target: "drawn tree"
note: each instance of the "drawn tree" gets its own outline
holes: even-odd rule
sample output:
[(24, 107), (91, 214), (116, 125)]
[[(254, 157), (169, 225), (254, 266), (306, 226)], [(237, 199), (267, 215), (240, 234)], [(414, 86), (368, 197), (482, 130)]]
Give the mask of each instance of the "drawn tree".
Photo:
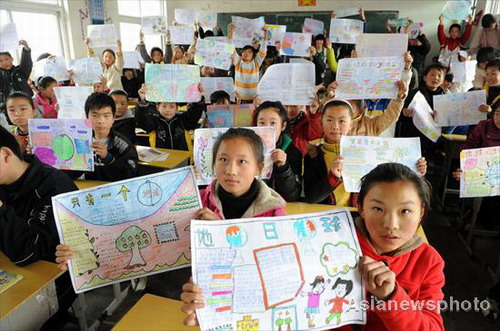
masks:
[(117, 248), (121, 252), (132, 251), (132, 255), (130, 260), (128, 264), (124, 269), (133, 269), (137, 267), (145, 266), (146, 264), (141, 254), (140, 250), (150, 245), (151, 243), (151, 237), (148, 232), (144, 230), (137, 226), (130, 226), (122, 232), (122, 234), (117, 239), (115, 243)]

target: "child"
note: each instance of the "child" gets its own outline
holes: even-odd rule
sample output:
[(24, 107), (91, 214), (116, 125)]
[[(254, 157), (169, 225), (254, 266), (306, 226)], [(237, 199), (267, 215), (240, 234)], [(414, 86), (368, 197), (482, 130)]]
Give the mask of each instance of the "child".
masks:
[[(118, 50), (115, 55), (115, 53), (112, 49), (108, 49), (104, 50), (102, 54), (103, 74), (107, 81), (107, 88), (111, 90), (115, 90), (117, 89), (124, 90), (121, 81), (121, 77), (123, 70), (124, 62), (122, 50), (122, 45), (120, 39), (117, 42)], [(94, 51), (90, 46), (90, 42), (89, 38), (85, 38), (85, 42), (87, 46), (87, 51), (89, 56), (94, 56)]]
[(187, 112), (177, 113), (178, 105), (173, 102), (161, 102), (156, 105), (156, 110), (150, 109), (151, 105), (146, 101), (146, 86), (144, 83), (139, 91), (140, 100), (136, 109), (136, 114), (137, 126), (149, 133), (155, 132), (156, 138), (154, 147), (181, 150), (188, 150), (188, 143), (186, 140), (186, 130), (193, 130), (198, 127), (198, 122), (206, 108), (203, 95), (200, 102), (189, 104)]
[(500, 56), (500, 53), (497, 54), (497, 51), (491, 47), (486, 47), (480, 49), (477, 54), (476, 59), (477, 63), (475, 77), (473, 83), (473, 88), (482, 88), (485, 83), (486, 73), (485, 69), (488, 62), (494, 59), (498, 56)]
[(439, 17), (438, 33), (438, 37), (441, 47), (439, 58), (439, 62), (448, 69), (450, 67), (450, 63), (453, 62), (452, 57), (457, 55), (460, 50), (466, 43), (470, 36), (472, 29), (472, 15), (469, 15), (468, 20), (465, 31), (460, 37), (461, 25), (457, 23), (452, 24), (449, 29), (449, 37), (445, 36), (444, 29), (443, 17), (441, 14)]
[(332, 308), (330, 309), (329, 314), (325, 321), (327, 325), (334, 319), (336, 319), (336, 323), (337, 325), (341, 323), (341, 317), (344, 310), (343, 305), (348, 305), (351, 303), (345, 297), (350, 294), (353, 288), (353, 280), (344, 280), (338, 277), (332, 287), (332, 291), (333, 290), (336, 297), (325, 301), (328, 304), (332, 304)]
[(135, 133), (135, 118), (132, 110), (128, 109), (128, 95), (125, 91), (121, 90), (114, 90), (109, 94), (113, 99), (115, 103), (116, 107), (116, 111), (115, 120), (113, 124), (113, 129), (117, 132), (119, 132), (129, 140), (130, 142), (135, 143), (136, 138)]
[(260, 105), (256, 110), (253, 117), (253, 123), (259, 126), (271, 126), (276, 128), (276, 149), (271, 153), (271, 158), (274, 163), (272, 175), (270, 179), (264, 181), (283, 197), (287, 201), (295, 201), (299, 199), (301, 191), (302, 165), (302, 155), (298, 149), (294, 146), (290, 137), (284, 133), (287, 125), (287, 113), (280, 101), (275, 102), (267, 101)]
[(218, 91), (214, 91), (210, 96), (210, 101), (212, 105), (231, 105), (230, 96), (226, 91), (220, 90), (216, 90)]
[(306, 154), (309, 141), (321, 138), (323, 133), (321, 125), (321, 113), (319, 112), (320, 102), (318, 99), (314, 99), (311, 105), (308, 107), (294, 105), (286, 106), (287, 114), (289, 125), (287, 125), (286, 132), (292, 139), (294, 146), (304, 155)]
[(53, 78), (49, 76), (40, 77), (37, 83), (37, 88), (38, 92), (33, 98), (34, 105), (37, 111), (37, 118), (57, 118), (58, 109), (57, 108), (57, 100), (53, 88), (58, 86), (58, 82)]
[(0, 52), (0, 82), (2, 82), (0, 85), (0, 112), (4, 112), (6, 108), (7, 97), (14, 91), (22, 91), (30, 97), (33, 97), (33, 92), (29, 86), (28, 81), (33, 65), (31, 57), (31, 50), (25, 40), (20, 40), (19, 44), (23, 46), (20, 64), (17, 66), (13, 66), (13, 58), (9, 52)]
[[(157, 47), (155, 47), (151, 48), (150, 54), (147, 53), (146, 48), (144, 41), (144, 35), (142, 31), (140, 33), (140, 42), (136, 47), (136, 51), (139, 51), (145, 63), (162, 64), (164, 64), (164, 54), (161, 48)], [(166, 39), (168, 42), (168, 44), (170, 44), (169, 39), (169, 32), (167, 32)], [(168, 55), (167, 58), (169, 58)]]
[(329, 69), (333, 72), (337, 72), (337, 62), (335, 58), (335, 52), (332, 47), (332, 43), (322, 34), (319, 34), (314, 37), (313, 42), (314, 46), (310, 47), (311, 60), (315, 66), (315, 71), (316, 79), (315, 84), (318, 85), (323, 83), (325, 76), (325, 71), (327, 68), (327, 63)]
[(497, 50), (500, 50), (500, 26), (492, 14), (487, 14), (482, 17), (481, 23), (482, 29), (478, 41), (476, 45), (471, 48), (476, 51), (477, 49), (487, 47), (491, 47)]
[[(443, 321), (439, 313), (439, 302), (444, 296), (442, 290), (445, 280), (443, 271), (444, 262), (435, 249), (423, 241), (416, 233), (430, 206), (431, 188), (428, 182), (403, 165), (392, 163), (386, 163), (378, 166), (362, 179), (358, 208), (362, 217), (355, 220), (358, 238), (363, 255), (359, 265), (359, 270), (364, 281), (368, 297), (372, 296), (386, 304), (382, 307), (371, 305), (367, 314), (367, 324), (358, 328), (364, 330), (418, 330), (423, 329), (444, 330)], [(184, 285), (181, 297), (184, 304), (181, 309), (187, 315), (183, 324), (191, 326), (198, 324), (195, 309), (200, 309), (205, 306), (200, 288), (196, 284), (189, 283)], [(337, 284), (339, 294), (345, 296), (348, 292), (349, 284)], [(384, 308), (394, 307), (393, 303), (397, 304), (397, 309), (384, 310)], [(413, 302), (421, 303), (417, 308)]]
[(7, 97), (7, 115), (14, 126), (12, 127), (11, 132), (18, 141), (23, 154), (27, 153), (27, 148), (29, 143), (28, 120), (32, 118), (35, 118), (36, 112), (32, 98), (22, 92), (14, 92)]
[(487, 105), (481, 105), (480, 111), (487, 112), (491, 112), (492, 109), (496, 109), (500, 104), (500, 59), (495, 59), (488, 62), (486, 66), (486, 82), (483, 88), (486, 92), (487, 98)]
[(128, 95), (131, 98), (138, 98), (138, 92), (137, 92), (140, 88), (143, 81), (138, 75), (135, 69), (125, 68), (123, 71), (123, 75), (121, 78), (123, 89)]

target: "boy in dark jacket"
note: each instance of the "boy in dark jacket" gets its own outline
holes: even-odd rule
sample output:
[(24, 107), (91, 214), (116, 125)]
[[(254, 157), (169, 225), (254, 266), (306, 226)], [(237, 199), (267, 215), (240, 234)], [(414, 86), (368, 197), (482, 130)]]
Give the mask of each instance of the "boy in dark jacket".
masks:
[(33, 96), (33, 92), (27, 82), (32, 70), (33, 64), (31, 56), (31, 50), (25, 40), (20, 40), (19, 44), (23, 46), (20, 64), (17, 66), (13, 66), (13, 58), (9, 52), (0, 52), (0, 112), (5, 112), (6, 100), (9, 94), (15, 91), (21, 91), (27, 94), (31, 97)]
[(135, 131), (135, 117), (131, 109), (128, 109), (128, 94), (123, 90), (114, 90), (109, 94), (115, 102), (116, 108), (116, 113), (114, 122), (112, 127), (116, 131), (120, 133), (127, 138), (130, 142), (135, 143), (136, 138)]

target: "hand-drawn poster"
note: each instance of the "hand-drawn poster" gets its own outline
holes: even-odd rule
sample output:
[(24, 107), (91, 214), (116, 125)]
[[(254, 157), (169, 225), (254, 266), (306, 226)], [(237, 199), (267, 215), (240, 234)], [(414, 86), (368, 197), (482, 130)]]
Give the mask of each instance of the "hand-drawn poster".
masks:
[(188, 9), (175, 9), (174, 12), (175, 21), (180, 24), (186, 25), (190, 25), (192, 26), (195, 22), (196, 18), (196, 14), (195, 11)]
[(296, 33), (286, 32), (283, 37), (281, 41), (281, 45), (280, 52), (281, 55), (292, 56), (310, 56), (310, 50), (312, 38), (312, 35), (308, 33)]
[(462, 171), (460, 183), (460, 197), (463, 198), (475, 197), (496, 196), (500, 195), (500, 146), (493, 147), (464, 150), (460, 153), (460, 168)]
[(183, 26), (177, 25), (179, 26), (171, 26), (169, 27), (171, 43), (177, 45), (190, 45), (193, 43), (194, 39), (194, 31), (192, 26)]
[(386, 57), (384, 58), (344, 58), (339, 61), (336, 79), (340, 83), (336, 93), (337, 98), (352, 100), (357, 99), (377, 99), (382, 98), (393, 99), (397, 97), (398, 89), (396, 82), (400, 80), (401, 74), (404, 67), (403, 57)]
[(349, 8), (342, 8), (336, 9), (334, 10), (336, 18), (340, 18), (345, 17), (359, 15), (360, 7), (351, 7)]
[(7, 51), (13, 54), (19, 47), (19, 38), (17, 34), (16, 23), (8, 23), (6, 24), (2, 24), (0, 28), (0, 52), (4, 52)]
[(196, 51), (194, 59), (195, 64), (202, 65), (210, 67), (224, 70), (228, 70), (231, 66), (232, 62), (232, 55), (235, 50), (233, 44), (226, 42), (217, 41), (208, 39), (198, 39), (196, 47)]
[(356, 50), (358, 58), (391, 57), (403, 57), (408, 48), (408, 34), (389, 34), (361, 34), (357, 37)]
[(418, 130), (428, 138), (434, 142), (438, 140), (441, 135), (441, 127), (436, 124), (432, 116), (433, 112), (432, 108), (430, 106), (421, 92), (419, 90), (415, 95), (408, 108), (413, 110), (412, 119), (413, 123)]
[(236, 48), (241, 48), (247, 45), (251, 45), (254, 39), (262, 40), (264, 33), (263, 28), (265, 24), (264, 17), (262, 16), (258, 18), (252, 19), (236, 16), (232, 16), (232, 22), (235, 26), (233, 34), (233, 42)]
[(270, 25), (266, 24), (267, 34), (267, 45), (274, 46), (276, 46), (281, 43), (281, 41), (283, 38), (286, 32), (286, 25)]
[(462, 93), (453, 93), (440, 95), (436, 95), (433, 97), (434, 109), (436, 113), (435, 120), (436, 123), (441, 126), (466, 125), (476, 124), (480, 121), (486, 119), (487, 114), (479, 111), (479, 106), (486, 104), (486, 94), (485, 90), (481, 90), (477, 91), (474, 91)]
[(414, 138), (389, 138), (362, 136), (342, 136), (340, 146), (340, 154), (344, 159), (344, 164), (342, 174), (344, 185), (347, 192), (359, 192), (361, 178), (367, 174), (379, 164), (390, 162), (402, 163), (416, 172), (417, 161), (421, 156), (420, 140), (418, 137)]
[(201, 94), (199, 90), (200, 76), (200, 71), (198, 66), (189, 65), (167, 64), (151, 64), (147, 63), (145, 67), (145, 82), (147, 86), (146, 99), (152, 102), (196, 102), (200, 100)]
[[(228, 128), (211, 128), (209, 129), (195, 129), (194, 138), (193, 156), (195, 165), (199, 171), (199, 177), (197, 180), (198, 185), (209, 185), (215, 177), (212, 165), (213, 155), (213, 147), (218, 137), (228, 130)], [(275, 127), (247, 127), (247, 128), (255, 131), (262, 139), (264, 146), (264, 168), (262, 172), (261, 178), (270, 178), (272, 173), (273, 165), (271, 158), (271, 153), (275, 148), (276, 139), (275, 138)]]
[(58, 169), (69, 170), (94, 171), (94, 158), (93, 151), (90, 146), (92, 142), (92, 125), (90, 120), (73, 120), (51, 119), (29, 119), (29, 138), (33, 153), (44, 163)]
[(243, 127), (247, 127), (252, 125), (252, 118), (255, 107), (251, 104), (237, 104), (233, 105), (219, 105), (207, 106), (207, 110), (208, 128), (220, 128)]
[(474, 80), (476, 71), (477, 62), (476, 60), (460, 62), (450, 62), (450, 71), (453, 75), (453, 82), (470, 82)]
[(168, 29), (168, 25), (166, 17), (161, 15), (157, 15), (155, 16), (143, 16), (141, 19), (141, 29), (144, 34), (153, 35), (162, 34), (166, 34), (166, 33)]
[(363, 21), (350, 19), (331, 19), (330, 26), (329, 34), (329, 38), (332, 43), (356, 44), (356, 40), (358, 35), (363, 33), (364, 23)]
[(84, 106), (87, 99), (89, 95), (93, 92), (93, 88), (90, 86), (66, 86), (62, 87), (55, 87), (54, 90), (59, 107), (57, 118), (60, 119), (85, 119), (86, 117)]
[(200, 79), (203, 87), (205, 100), (206, 103), (210, 103), (210, 96), (213, 92), (218, 91), (225, 91), (230, 97), (230, 101), (235, 101), (234, 82), (232, 77), (201, 77)]
[(190, 266), (191, 257), (190, 250), (190, 221), (202, 206), (192, 167), (185, 167), (155, 174), (112, 183), (88, 189), (62, 194), (52, 198), (55, 219), (61, 243), (69, 245), (74, 253), (74, 257), (69, 263), (69, 269), (74, 289), (78, 293), (130, 279)]
[(91, 57), (87, 58), (82, 58), (73, 60), (71, 65), (69, 69), (73, 72), (72, 78), (76, 85), (80, 86), (85, 85), (90, 85), (96, 82), (100, 82), (100, 78), (103, 72), (103, 68), (101, 63), (98, 57)]
[(322, 21), (317, 20), (309, 18), (305, 18), (304, 23), (302, 27), (302, 32), (311, 34), (314, 36), (325, 33), (324, 32), (324, 22)]
[(35, 82), (40, 77), (49, 76), (53, 78), (57, 81), (62, 81), (69, 80), (66, 63), (66, 59), (62, 57), (50, 57), (38, 61), (34, 63), (33, 68), (32, 75)]
[(315, 68), (313, 63), (283, 63), (275, 64), (269, 67), (260, 81), (258, 85), (257, 93), (262, 101), (280, 101), (285, 105), (310, 105), (311, 101), (314, 96), (315, 78)]
[(87, 36), (90, 40), (90, 46), (93, 48), (111, 48), (116, 47), (118, 38), (115, 30), (115, 26), (112, 24), (101, 24), (97, 25), (87, 25)]
[(470, 0), (459, 0), (461, 1), (453, 0), (448, 0), (445, 4), (442, 11), (442, 15), (449, 20), (463, 20), (467, 19), (467, 17), (471, 10), (472, 4)]
[(141, 62), (144, 63), (144, 61), (141, 56), (137, 51), (124, 51), (123, 54), (124, 65), (123, 68), (132, 69), (141, 69)]
[(366, 323), (366, 310), (359, 309), (365, 298), (365, 288), (357, 264), (362, 253), (350, 213), (345, 208), (318, 213), (278, 217), (214, 221), (191, 221), (192, 267), (193, 281), (203, 290), (205, 307), (196, 311), (201, 330), (327, 330), (345, 325)]
[(203, 12), (199, 12), (198, 15), (197, 21), (202, 28), (206, 30), (212, 30), (216, 27), (217, 23), (217, 13)]

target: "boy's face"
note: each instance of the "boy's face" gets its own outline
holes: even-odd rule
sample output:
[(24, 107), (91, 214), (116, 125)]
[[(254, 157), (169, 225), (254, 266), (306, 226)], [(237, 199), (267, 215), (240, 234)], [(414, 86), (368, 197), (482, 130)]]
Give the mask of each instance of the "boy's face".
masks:
[(204, 77), (210, 77), (214, 75), (215, 73), (215, 69), (211, 67), (206, 66), (202, 66), (201, 71), (201, 76)]
[(128, 104), (127, 97), (122, 95), (112, 95), (113, 100), (115, 101), (116, 109), (116, 113), (115, 115), (117, 118), (123, 116), (127, 110), (128, 106)]
[(104, 91), (104, 85), (100, 82), (95, 82), (97, 83), (93, 83), (93, 86), (94, 92), (99, 92), (103, 93)]
[(441, 85), (444, 90), (448, 90), (451, 86), (452, 84), (453, 83), (447, 80), (444, 80), (443, 84)]
[(175, 115), (177, 111), (177, 104), (172, 102), (162, 102), (157, 105), (157, 110), (163, 118), (167, 119), (168, 120), (172, 119)]
[(287, 105), (285, 107), (287, 111), (287, 116), (289, 120), (296, 118), (299, 114), (300, 112), (304, 110), (304, 106), (292, 105)]
[(494, 112), (492, 116), (495, 125), (500, 131), (500, 108), (499, 106), (495, 112)]
[(254, 52), (252, 50), (248, 49), (246, 49), (246, 50), (242, 52), (242, 56), (243, 61), (250, 61), (252, 60), (254, 56)]
[(124, 75), (127, 79), (128, 80), (132, 80), (134, 77), (134, 72), (131, 70), (126, 70), (125, 72), (124, 70)]
[(12, 68), (13, 62), (12, 64), (13, 59), (9, 56), (5, 54), (1, 55), (0, 56), (0, 68), (5, 70), (9, 70)]
[(324, 140), (328, 143), (338, 143), (343, 135), (348, 135), (350, 131), (352, 124), (352, 119), (348, 109), (343, 106), (329, 106), (326, 110), (322, 118), (322, 124), (324, 135)]
[(443, 84), (444, 78), (444, 74), (442, 70), (436, 69), (432, 69), (424, 76), (424, 80), (425, 82), (427, 87), (432, 90), (436, 90), (437, 88)]
[(500, 69), (497, 67), (490, 67), (486, 69), (486, 83), (490, 86), (496, 86), (500, 85)]
[(110, 106), (106, 106), (99, 109), (91, 109), (89, 112), (88, 117), (91, 121), (93, 130), (95, 134), (95, 137), (99, 139), (108, 137), (111, 128), (114, 122), (114, 117)]
[(315, 47), (316, 49), (320, 49), (322, 48), (324, 44), (324, 40), (316, 40), (315, 43)]
[(154, 51), (152, 54), (152, 59), (154, 63), (161, 63), (159, 62), (163, 61), (163, 57), (162, 53), (158, 51)]
[(459, 37), (460, 30), (456, 27), (455, 27), (450, 30), (450, 37), (453, 39), (455, 39)]
[(26, 129), (28, 125), (28, 120), (35, 117), (35, 109), (31, 105), (27, 99), (23, 98), (10, 98), (7, 103), (7, 113), (10, 120), (13, 124), (24, 129)]

